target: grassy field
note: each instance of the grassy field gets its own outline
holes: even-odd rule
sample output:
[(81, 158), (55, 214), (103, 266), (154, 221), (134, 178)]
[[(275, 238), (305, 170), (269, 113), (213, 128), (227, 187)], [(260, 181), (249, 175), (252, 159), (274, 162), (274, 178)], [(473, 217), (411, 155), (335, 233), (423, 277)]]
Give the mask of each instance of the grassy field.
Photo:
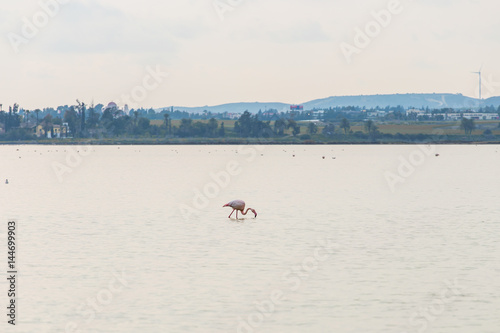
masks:
[[(374, 141), (365, 134), (359, 135), (355, 132), (364, 132), (364, 122), (351, 122), (351, 129), (355, 134), (344, 135), (336, 122), (337, 134), (333, 137), (327, 138), (321, 134), (324, 125), (319, 124), (318, 134), (302, 137), (303, 134), (307, 134), (307, 127), (310, 122), (297, 122), (301, 127), (301, 134), (295, 137), (291, 135), (291, 130), (287, 130), (285, 136), (268, 138), (238, 138), (232, 131), (224, 138), (200, 138), (154, 137), (128, 137), (124, 136), (118, 137), (96, 138), (38, 139), (8, 141), (0, 139), (0, 144), (73, 144), (77, 145), (86, 144), (104, 145), (137, 144), (151, 145), (162, 144), (272, 144), (368, 144), (372, 143), (383, 144), (411, 144), (430, 141), (438, 143), (467, 144), (491, 143), (500, 144), (500, 130), (498, 121), (476, 121), (476, 130), (468, 137), (460, 127), (460, 122), (450, 122), (375, 123), (382, 134), (396, 134), (413, 135), (414, 137), (380, 137)], [(225, 128), (230, 130), (234, 128), (235, 120), (224, 121)], [(160, 119), (150, 122), (158, 127), (164, 124)], [(482, 133), (488, 129), (492, 131), (493, 136), (486, 136)], [(180, 126), (180, 120), (172, 120), (172, 126)], [(424, 134), (424, 138), (415, 137), (419, 134)], [(274, 127), (274, 121), (270, 125)], [(199, 121), (207, 122), (202, 120), (194, 120)]]
[[(391, 135), (378, 135), (373, 137), (366, 134), (363, 121), (350, 123), (353, 134), (344, 135), (343, 131), (339, 127), (339, 122), (334, 122), (336, 129), (336, 134), (328, 137), (321, 134), (325, 124), (318, 122), (318, 134), (308, 135), (307, 127), (311, 123), (307, 121), (296, 122), (302, 128), (299, 135), (293, 136), (290, 129), (285, 131), (285, 136), (265, 138), (245, 138), (237, 137), (233, 131), (236, 120), (223, 120), (226, 130), (226, 137), (220, 138), (204, 138), (198, 137), (182, 138), (170, 136), (154, 136), (146, 135), (141, 137), (131, 136), (108, 136), (101, 138), (71, 138), (57, 139), (35, 138), (22, 140), (6, 139), (5, 136), (0, 136), (0, 144), (89, 144), (104, 145), (127, 144), (255, 144), (369, 144), (373, 143), (380, 144), (412, 144), (426, 142), (462, 144), (480, 143), (485, 144), (500, 144), (500, 132), (499, 121), (475, 121), (476, 129), (471, 135), (466, 135), (460, 127), (460, 121), (448, 122), (374, 122), (381, 133)], [(163, 126), (163, 120), (154, 120), (150, 123), (155, 126)], [(172, 120), (172, 125), (177, 126), (181, 125), (181, 120)], [(484, 130), (490, 130), (493, 135), (484, 135)], [(193, 120), (197, 122), (208, 122), (208, 120)], [(274, 120), (270, 125), (274, 128)], [(399, 133), (405, 136), (394, 135)]]
[[(454, 121), (452, 122), (412, 122), (390, 123), (375, 123), (381, 133), (390, 134), (395, 134), (399, 133), (404, 134), (426, 134), (431, 135), (435, 134), (450, 135), (461, 135), (465, 133), (460, 127), (460, 121)], [(476, 130), (471, 134), (476, 135), (481, 135), (486, 129), (490, 129), (494, 135), (500, 135), (499, 121), (476, 121)], [(355, 132), (359, 131), (364, 132), (364, 123), (360, 122), (351, 123), (351, 130)], [(236, 120), (224, 120), (224, 125), (227, 130), (233, 130)], [(308, 122), (297, 122), (301, 127), (301, 134), (306, 134), (307, 130)], [(150, 124), (159, 126), (163, 124), (163, 120), (152, 120)], [(172, 126), (179, 126), (181, 121), (182, 120), (172, 120)], [(320, 133), (324, 126), (320, 124), (319, 127), (318, 133)], [(205, 123), (209, 120), (194, 120), (195, 122), (199, 121)], [(291, 135), (291, 129), (285, 132)], [(337, 130), (340, 131), (337, 122), (336, 124)], [(275, 122), (271, 122), (271, 126), (273, 126)], [(222, 121), (218, 121), (220, 125)]]
[[(234, 128), (234, 122), (235, 124), (236, 120), (222, 120), (224, 121), (218, 120), (219, 126), (221, 122), (225, 122), (224, 123), (225, 128)], [(151, 125), (154, 125), (159, 126), (164, 124), (164, 121), (162, 120), (151, 120)], [(180, 119), (175, 119), (171, 121), (172, 125), (172, 126), (176, 126), (178, 127), (180, 125), (181, 121)], [(208, 120), (195, 119), (197, 120), (193, 120), (193, 122), (197, 122), (208, 123)]]
[[(398, 133), (405, 134), (429, 134), (458, 135), (464, 134), (464, 130), (460, 129), (460, 124), (459, 120), (454, 122), (433, 122), (386, 124), (377, 124), (381, 133), (395, 134)], [(490, 129), (495, 134), (500, 134), (500, 128), (498, 128), (498, 121), (476, 121), (476, 129), (471, 135), (481, 135), (486, 129)], [(364, 130), (360, 125), (357, 130)]]

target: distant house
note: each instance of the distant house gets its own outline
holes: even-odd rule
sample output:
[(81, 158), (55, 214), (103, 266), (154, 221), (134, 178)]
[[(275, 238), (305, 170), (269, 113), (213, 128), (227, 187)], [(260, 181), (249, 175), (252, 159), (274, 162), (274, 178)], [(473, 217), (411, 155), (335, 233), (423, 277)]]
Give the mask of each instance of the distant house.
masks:
[(230, 119), (239, 119), (241, 115), (240, 113), (228, 113), (227, 116)]
[(406, 115), (412, 114), (416, 114), (418, 116), (423, 116), (427, 114), (428, 112), (426, 110), (418, 109), (409, 109), (407, 110), (406, 111)]
[(65, 126), (64, 124), (62, 125), (54, 125), (53, 129), (54, 137), (57, 138), (62, 138), (67, 137), (68, 132), (68, 128), (66, 124)]
[(36, 129), (35, 133), (37, 137), (58, 138), (64, 138), (68, 137), (69, 131), (68, 123), (64, 123), (61, 125), (53, 125), (51, 130), (49, 131), (45, 131), (45, 130), (41, 124), (37, 126), (36, 125)]
[(376, 110), (372, 111), (367, 111), (367, 117), (371, 119), (375, 118), (384, 117), (386, 116), (388, 112), (387, 111), (379, 110)]
[(42, 125), (39, 125), (35, 127), (35, 133), (37, 137), (41, 137), (45, 136), (45, 130), (44, 130)]
[(279, 116), (279, 113), (276, 111), (266, 111), (262, 113), (263, 118), (264, 117), (266, 117), (270, 118)]
[(317, 111), (312, 111), (312, 118), (318, 120), (318, 119), (322, 119), (324, 116), (324, 110), (315, 110)]
[(468, 119), (485, 120), (494, 120), (499, 119), (499, 117), (497, 113), (463, 113), (463, 117)]
[(428, 113), (423, 115), (425, 115), (431, 117), (442, 117), (443, 120), (449, 120), (456, 121), (461, 119), (462, 117), (467, 119), (482, 120), (497, 120), (500, 118), (498, 114), (496, 113), (484, 113), (468, 112), (462, 113), (455, 112), (451, 113), (438, 113), (434, 114)]
[(116, 103), (114, 102), (110, 102), (104, 109), (103, 107), (103, 111), (107, 110), (108, 109), (118, 109), (118, 107)]
[[(103, 113), (108, 110), (112, 113), (114, 117), (119, 118), (117, 117), (122, 117), (128, 114), (128, 112), (124, 112), (123, 110), (119, 109), (118, 105), (114, 102), (110, 102), (106, 107), (103, 107), (102, 111)], [(128, 109), (128, 105), (126, 105), (127, 110)]]

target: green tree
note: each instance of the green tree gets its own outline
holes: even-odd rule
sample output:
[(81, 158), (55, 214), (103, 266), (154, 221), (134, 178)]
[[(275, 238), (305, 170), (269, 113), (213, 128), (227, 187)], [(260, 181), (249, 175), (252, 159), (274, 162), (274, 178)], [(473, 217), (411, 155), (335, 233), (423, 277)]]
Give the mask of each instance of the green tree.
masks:
[(90, 107), (92, 108), (89, 108), (89, 115), (86, 122), (87, 122), (86, 126), (90, 129), (94, 129), (98, 126), (99, 122), (99, 114), (96, 112), (94, 107)]
[(20, 118), (18, 114), (17, 113), (19, 109), (19, 106), (16, 102), (13, 107), (9, 107), (9, 111), (7, 115), (7, 118), (5, 122), (5, 131), (8, 132), (11, 128), (15, 128), (20, 126)]
[(285, 119), (281, 118), (277, 120), (276, 120), (274, 124), (274, 130), (275, 134), (279, 136), (283, 136), (284, 135), (284, 131), (286, 128), (286, 123)]
[(171, 132), (171, 122), (170, 115), (167, 113), (166, 113), (162, 116), (164, 116), (164, 124), (168, 134), (172, 133)]
[(241, 136), (242, 137), (247, 137), (251, 136), (252, 129), (252, 125), (254, 121), (254, 120), (250, 112), (246, 111), (245, 111), (236, 122), (235, 125), (235, 132)]
[(377, 132), (378, 130), (378, 128), (372, 120), (369, 120), (365, 122), (364, 126), (365, 130), (369, 135), (373, 137)]
[(215, 137), (217, 132), (216, 132), (218, 127), (218, 123), (216, 119), (215, 118), (211, 118), (208, 122), (207, 127), (208, 136), (211, 137)]
[(39, 109), (38, 109), (34, 110), (34, 111), (36, 115), (36, 126), (40, 125), (39, 124), (39, 113), (42, 111)]
[(309, 134), (312, 135), (317, 133), (318, 131), (318, 127), (315, 123), (311, 122), (310, 122), (307, 129)]
[(68, 123), (68, 125), (69, 129), (73, 136), (76, 136), (77, 134), (78, 117), (77, 113), (74, 109), (74, 107), (70, 107), (65, 113), (63, 117), (64, 121), (64, 122)]
[(26, 117), (25, 118), (25, 122), (28, 123), (29, 123), (30, 110), (29, 112), (29, 110), (25, 110)]
[(298, 136), (296, 135), (300, 134), (301, 130), (300, 126), (295, 126), (292, 131), (292, 135), (294, 136)]
[[(118, 117), (111, 122), (107, 128), (109, 134), (110, 131), (113, 135), (117, 136), (124, 135), (124, 134), (132, 132), (133, 128), (133, 122), (131, 117), (129, 116), (120, 116), (122, 117)], [(148, 126), (144, 125), (143, 123), (143, 128)]]
[(164, 113), (163, 115), (164, 119), (164, 125), (167, 129), (168, 127), (169, 122), (170, 118), (170, 115), (168, 113)]
[(47, 136), (47, 133), (52, 132), (53, 128), (53, 117), (49, 114), (47, 114), (42, 120), (41, 124), (46, 136)]
[(294, 136), (298, 136), (296, 135), (300, 134), (300, 127), (295, 120), (291, 119), (288, 119), (287, 129), (293, 128), (292, 129), (292, 135)]
[(471, 135), (473, 130), (476, 128), (475, 123), (473, 119), (462, 118), (460, 126), (461, 129), (463, 129), (466, 135)]
[(221, 122), (221, 125), (218, 132), (219, 132), (218, 135), (219, 133), (219, 137), (225, 137), (226, 133), (225, 135), (225, 131), (224, 122)]
[(322, 133), (323, 135), (328, 137), (330, 138), (334, 137), (335, 133), (335, 125), (333, 123), (329, 123), (323, 128)]
[(339, 127), (344, 130), (344, 134), (347, 134), (350, 129), (350, 125), (349, 121), (345, 118), (343, 118)]
[(81, 102), (78, 99), (77, 101), (78, 106), (77, 104), (78, 113), (80, 120), (80, 133), (83, 133), (85, 130), (86, 112), (86, 107), (85, 103)]
[(137, 126), (139, 114), (140, 113), (136, 110), (133, 111), (134, 119), (134, 126)]
[(185, 119), (182, 119), (178, 129), (178, 135), (181, 137), (188, 137), (193, 135), (193, 126), (192, 119), (188, 119), (184, 118)]
[(273, 132), (270, 125), (270, 121), (266, 122), (260, 121), (256, 115), (252, 116), (249, 111), (245, 111), (241, 117), (235, 123), (234, 132), (241, 137), (269, 137), (273, 135)]
[(140, 117), (142, 118), (139, 118), (137, 127), (141, 134), (145, 133), (149, 128), (150, 126), (150, 120), (146, 118)]

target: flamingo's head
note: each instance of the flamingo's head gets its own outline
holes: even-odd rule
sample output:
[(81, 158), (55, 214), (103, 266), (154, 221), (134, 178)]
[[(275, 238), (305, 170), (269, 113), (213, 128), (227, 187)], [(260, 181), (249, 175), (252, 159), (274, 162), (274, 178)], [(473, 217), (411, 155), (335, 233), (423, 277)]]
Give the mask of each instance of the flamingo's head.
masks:
[(228, 207), (229, 205), (229, 203), (226, 204), (221, 207)]
[(257, 211), (256, 213), (255, 209), (251, 209), (255, 216), (253, 217), (257, 217)]

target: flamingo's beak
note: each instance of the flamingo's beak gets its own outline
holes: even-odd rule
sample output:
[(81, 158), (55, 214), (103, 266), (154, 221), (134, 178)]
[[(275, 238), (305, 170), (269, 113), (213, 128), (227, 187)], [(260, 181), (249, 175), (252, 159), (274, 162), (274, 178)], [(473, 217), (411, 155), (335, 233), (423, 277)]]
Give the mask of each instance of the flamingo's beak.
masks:
[(255, 217), (257, 217), (257, 213), (254, 209), (253, 212), (255, 215)]
[(225, 207), (229, 205), (227, 204), (226, 204), (221, 207)]

